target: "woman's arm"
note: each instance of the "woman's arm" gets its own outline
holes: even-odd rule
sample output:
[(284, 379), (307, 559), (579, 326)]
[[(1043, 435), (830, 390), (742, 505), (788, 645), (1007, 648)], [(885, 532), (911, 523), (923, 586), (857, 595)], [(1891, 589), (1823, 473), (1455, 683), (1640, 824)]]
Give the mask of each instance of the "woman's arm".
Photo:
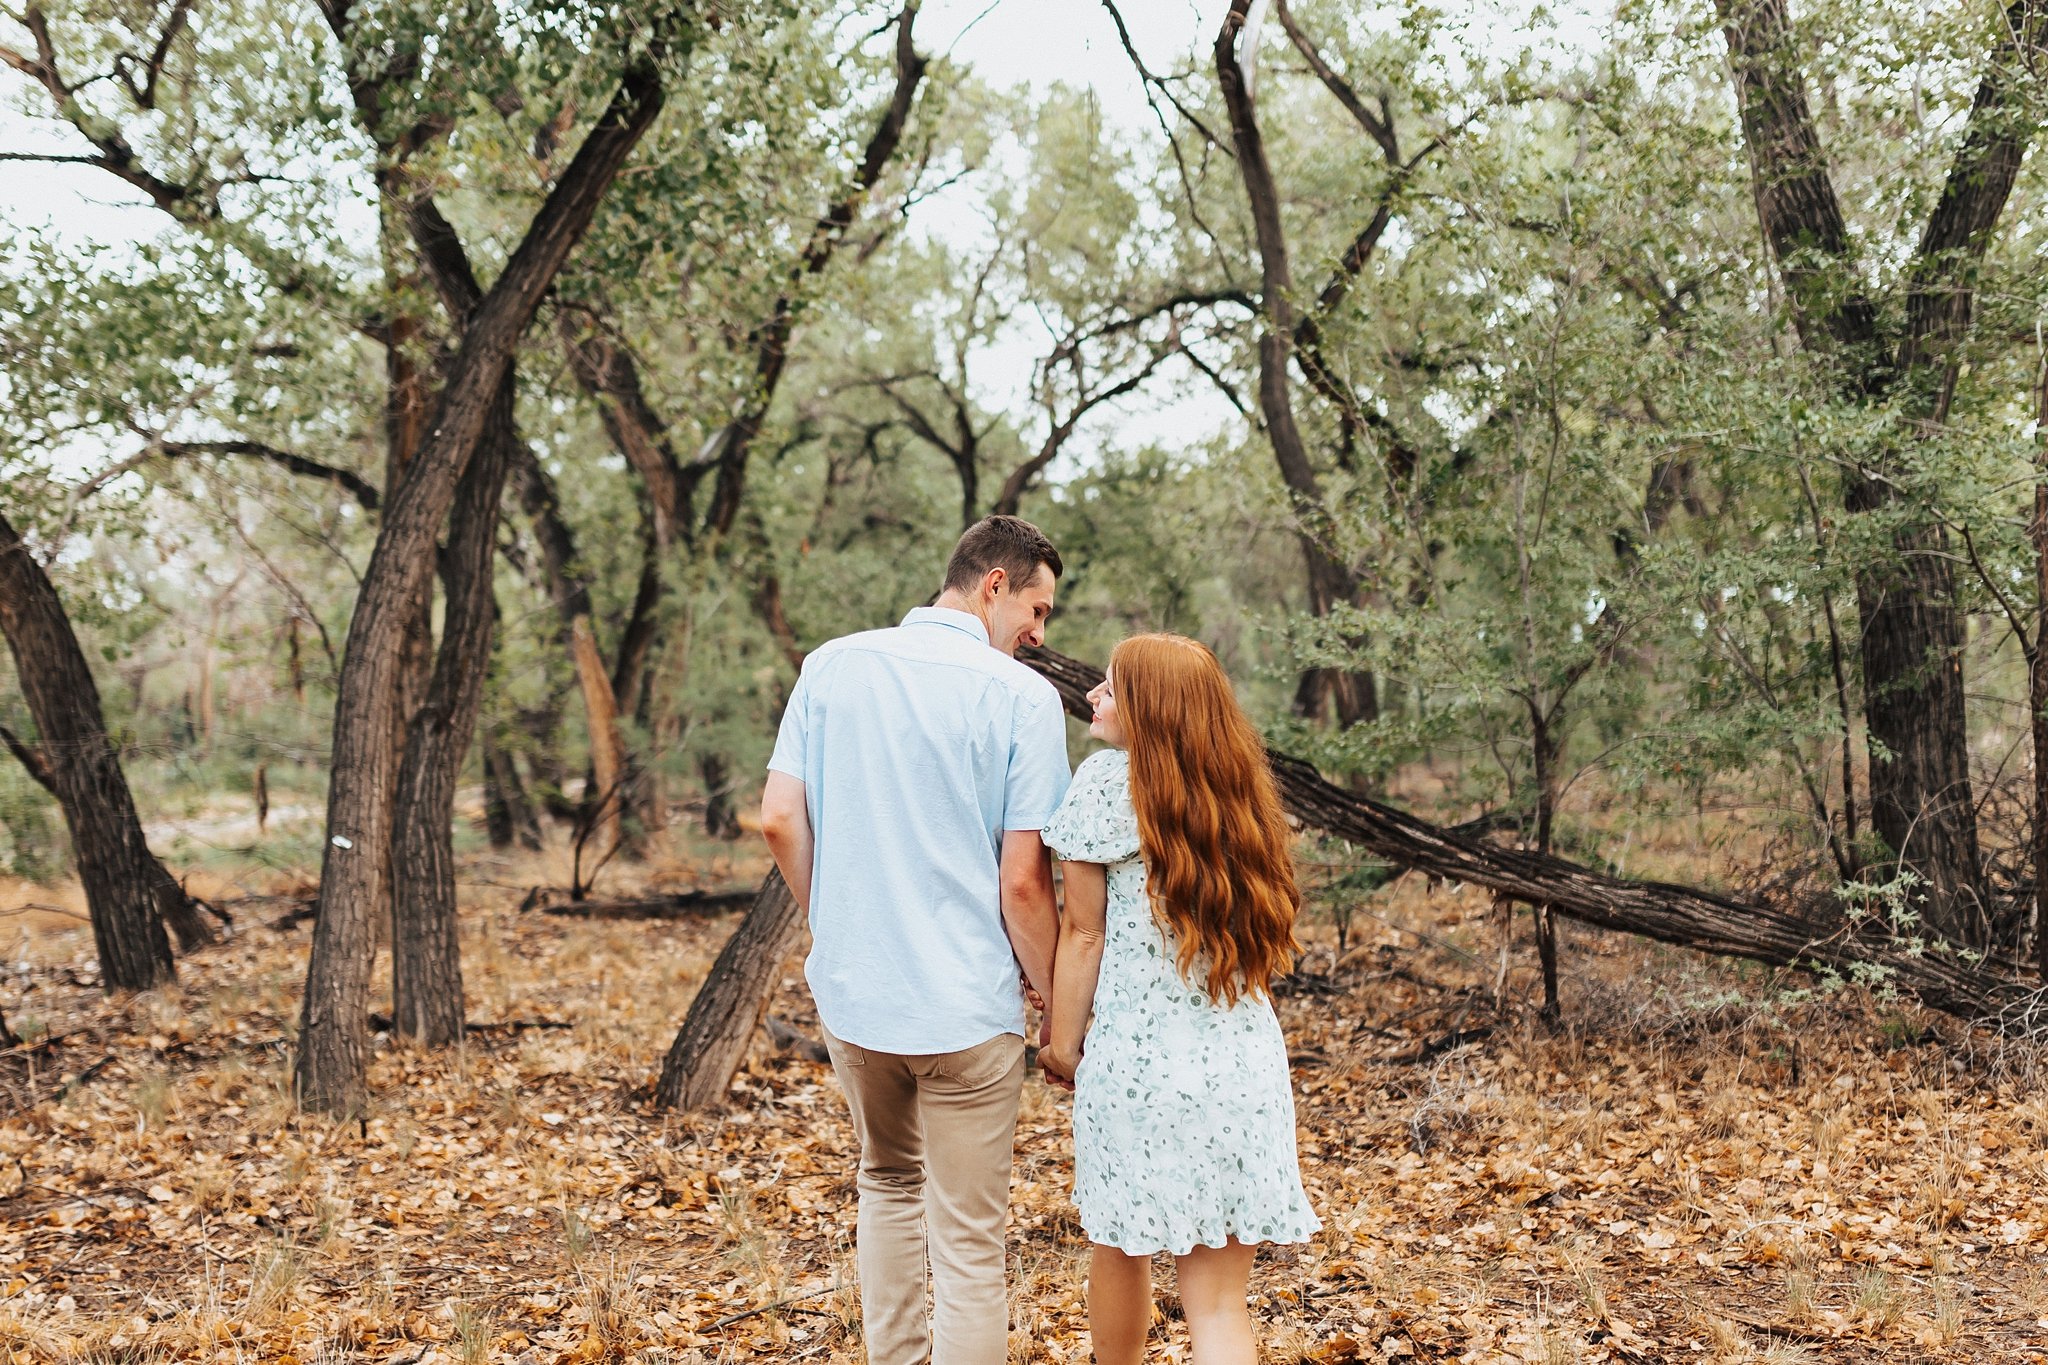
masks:
[(1093, 1005), (1105, 943), (1107, 883), (1105, 866), (1096, 863), (1066, 862), (1062, 866), (1065, 896), (1053, 984), (1050, 1045), (1039, 1054), (1050, 1072), (1069, 1080), (1078, 1064)]

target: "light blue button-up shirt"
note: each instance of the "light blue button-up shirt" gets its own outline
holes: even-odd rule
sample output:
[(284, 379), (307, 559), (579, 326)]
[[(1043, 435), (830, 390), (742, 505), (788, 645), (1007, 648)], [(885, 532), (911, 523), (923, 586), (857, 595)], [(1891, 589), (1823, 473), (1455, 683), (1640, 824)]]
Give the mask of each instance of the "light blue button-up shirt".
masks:
[(814, 940), (805, 972), (825, 1028), (845, 1042), (886, 1053), (921, 1054), (957, 1051), (1025, 1028), (1017, 964), (1001, 921), (999, 859), (1004, 831), (1038, 831), (1058, 807), (1069, 778), (1062, 706), (1055, 688), (1033, 670), (992, 648), (983, 622), (966, 612), (928, 606), (910, 611), (900, 626), (834, 639), (808, 655), (783, 717), (769, 767), (803, 781), (815, 843), (809, 923)]

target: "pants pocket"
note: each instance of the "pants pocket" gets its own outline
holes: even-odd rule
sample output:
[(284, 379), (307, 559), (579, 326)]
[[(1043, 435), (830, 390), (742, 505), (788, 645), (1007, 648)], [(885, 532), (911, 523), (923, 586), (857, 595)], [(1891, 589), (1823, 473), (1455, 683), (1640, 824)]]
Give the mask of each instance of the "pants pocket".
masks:
[(934, 1070), (935, 1075), (945, 1078), (966, 1089), (975, 1089), (1000, 1079), (1021, 1059), (1024, 1043), (1019, 1035), (1004, 1033), (976, 1046), (944, 1055)]
[(836, 1065), (843, 1067), (862, 1067), (866, 1061), (866, 1054), (862, 1048), (839, 1039), (826, 1030), (824, 1033), (828, 1054)]

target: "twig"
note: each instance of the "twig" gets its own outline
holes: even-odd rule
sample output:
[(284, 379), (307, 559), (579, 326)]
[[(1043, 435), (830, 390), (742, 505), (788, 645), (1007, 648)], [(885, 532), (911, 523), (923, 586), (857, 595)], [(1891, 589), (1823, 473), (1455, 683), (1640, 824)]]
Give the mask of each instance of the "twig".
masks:
[(1389, 1062), (1396, 1064), (1414, 1064), (1429, 1061), (1474, 1042), (1487, 1038), (1494, 1031), (1490, 1025), (1476, 1028), (1455, 1030), (1439, 1038), (1428, 1041), (1413, 1052), (1389, 1058)]
[(15, 915), (33, 911), (38, 911), (60, 915), (89, 924), (92, 920), (87, 916), (66, 908), (46, 903), (28, 902), (19, 906), (0, 910), (0, 915)]
[(726, 1316), (708, 1325), (704, 1331), (717, 1330), (735, 1323), (836, 1292), (841, 1288), (836, 1284), (812, 1292), (780, 1300), (752, 1309)]
[(1805, 1330), (1788, 1325), (1770, 1323), (1727, 1308), (1708, 1304), (1681, 1292), (1678, 1297), (1699, 1312), (1740, 1324), (1753, 1330), (1807, 1342), (1834, 1344), (1842, 1341), (1842, 1336)]
[[(78, 1089), (92, 1080), (116, 1061), (114, 1054), (108, 1054), (50, 1095), (39, 1098), (32, 1098), (29, 1104), (20, 1106), (0, 1116), (0, 1121), (10, 1120), (26, 1113), (37, 1105), (47, 1101), (61, 1102)], [(84, 1196), (72, 1196), (80, 1199)]]

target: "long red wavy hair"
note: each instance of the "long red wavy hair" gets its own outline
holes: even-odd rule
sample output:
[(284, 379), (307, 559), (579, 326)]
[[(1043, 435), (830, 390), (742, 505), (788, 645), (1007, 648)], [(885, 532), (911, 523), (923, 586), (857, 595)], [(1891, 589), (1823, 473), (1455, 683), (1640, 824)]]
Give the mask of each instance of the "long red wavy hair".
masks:
[(1110, 666), (1117, 710), (1129, 752), (1132, 795), (1154, 911), (1176, 935), (1180, 976), (1225, 1005), (1269, 991), (1272, 978), (1289, 970), (1299, 947), (1293, 932), (1300, 899), (1289, 847), (1289, 829), (1261, 740), (1236, 700), (1230, 683), (1215, 655), (1198, 641), (1170, 633), (1128, 637), (1113, 650)]

